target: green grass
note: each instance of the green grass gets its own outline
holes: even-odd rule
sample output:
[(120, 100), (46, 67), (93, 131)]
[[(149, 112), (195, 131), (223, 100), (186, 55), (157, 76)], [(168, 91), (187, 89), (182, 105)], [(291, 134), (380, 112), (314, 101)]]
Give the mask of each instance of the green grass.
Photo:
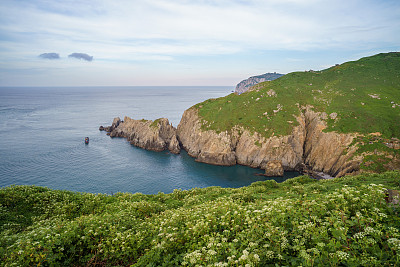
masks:
[(194, 266), (198, 265), (207, 266), (276, 266), (394, 266), (400, 265), (400, 227), (399, 206), (385, 203), (385, 188), (400, 190), (400, 172), (387, 172), (382, 174), (369, 174), (318, 181), (305, 176), (297, 177), (278, 184), (274, 181), (255, 182), (251, 186), (236, 189), (212, 187), (202, 189), (176, 190), (170, 194), (161, 193), (153, 195), (119, 193), (112, 195), (68, 192), (33, 186), (13, 186), (0, 189), (0, 266), (90, 266), (94, 265), (111, 266), (176, 266), (181, 265)]
[(157, 119), (153, 121), (150, 126), (151, 127), (155, 129), (158, 129), (158, 125), (160, 121), (160, 119)]
[[(298, 72), (290, 73), (276, 80), (262, 83), (256, 86), (257, 89), (240, 95), (232, 94), (221, 98), (208, 100), (194, 106), (199, 109), (199, 114), (204, 123), (203, 128), (218, 131), (230, 131), (234, 125), (238, 125), (253, 132), (257, 132), (267, 137), (274, 135), (286, 135), (291, 133), (293, 126), (297, 125), (295, 117), (300, 115), (299, 106), (313, 105), (315, 111), (325, 112), (329, 114), (334, 112), (338, 114), (337, 120), (329, 119), (327, 131), (336, 131), (342, 133), (363, 133), (380, 132), (385, 138), (400, 137), (400, 130), (398, 126), (400, 119), (400, 106), (392, 107), (393, 103), (400, 104), (400, 53), (387, 53), (364, 58), (353, 62), (349, 62), (320, 71), (310, 72)], [(267, 92), (272, 89), (276, 92), (277, 97), (268, 97)], [(274, 114), (278, 104), (282, 105), (282, 109)], [(373, 98), (369, 95), (377, 95), (381, 99)], [(267, 111), (267, 116), (263, 115)]]

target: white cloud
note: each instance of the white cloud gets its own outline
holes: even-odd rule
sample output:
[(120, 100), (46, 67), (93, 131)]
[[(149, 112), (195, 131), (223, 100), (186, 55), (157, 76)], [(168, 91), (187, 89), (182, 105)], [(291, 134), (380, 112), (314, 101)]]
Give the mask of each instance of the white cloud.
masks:
[[(145, 0), (96, 0), (88, 1), (68, 0), (64, 1), (28, 0), (23, 1), (1, 0), (0, 5), (0, 57), (13, 66), (22, 68), (29, 58), (49, 51), (53, 51), (60, 54), (61, 60), (76, 51), (93, 55), (95, 59), (91, 65), (99, 67), (99, 62), (122, 62), (139, 65), (143, 62), (173, 62), (178, 59), (202, 56), (212, 57), (224, 55), (255, 54), (261, 51), (278, 50), (282, 51), (347, 50), (378, 50), (382, 47), (397, 46), (400, 42), (400, 1), (348, 0), (329, 1), (315, 0), (234, 0)], [(32, 59), (33, 65), (38, 63)], [(184, 66), (191, 63), (181, 63)]]
[[(56, 46), (66, 49), (74, 50), (71, 46), (81, 45), (94, 50), (109, 50), (117, 55), (119, 50), (147, 54), (160, 54), (170, 56), (176, 55), (233, 53), (249, 49), (288, 49), (307, 50), (322, 47), (342, 47), (359, 42), (373, 42), (378, 38), (391, 41), (398, 41), (400, 37), (386, 34), (396, 26), (384, 21), (384, 16), (377, 10), (372, 10), (362, 6), (360, 2), (351, 2), (334, 1), (335, 4), (318, 1), (293, 0), (281, 1), (251, 1), (242, 3), (229, 1), (173, 1), (151, 0), (147, 1), (94, 1), (93, 6), (97, 7), (97, 12), (88, 12), (87, 3), (72, 1), (76, 14), (71, 15), (67, 5), (42, 8), (49, 3), (39, 2), (38, 6), (30, 5), (22, 8), (15, 5), (9, 5), (2, 15), (9, 14), (8, 18), (13, 23), (1, 26), (1, 31), (7, 31), (21, 35), (28, 33), (37, 34), (38, 39), (33, 41), (33, 45), (44, 46)], [(352, 12), (344, 12), (349, 7)]]

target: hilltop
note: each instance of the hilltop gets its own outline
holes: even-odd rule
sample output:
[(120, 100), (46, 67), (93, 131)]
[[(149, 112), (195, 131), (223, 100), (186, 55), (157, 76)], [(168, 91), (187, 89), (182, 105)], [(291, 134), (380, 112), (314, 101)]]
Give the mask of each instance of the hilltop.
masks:
[(327, 173), (333, 176), (340, 176), (351, 173), (357, 173), (361, 170), (378, 171), (400, 168), (399, 150), (400, 126), (400, 53), (394, 52), (368, 57), (334, 66), (325, 70), (319, 71), (293, 72), (275, 80), (261, 83), (254, 86), (249, 91), (239, 95), (234, 93), (218, 99), (210, 99), (196, 105), (185, 112), (177, 131), (179, 139), (185, 149), (199, 161), (208, 163), (226, 165), (240, 164), (263, 168), (271, 161), (280, 161), (284, 170), (303, 169)]
[[(322, 71), (293, 72), (286, 75), (277, 80), (261, 83), (253, 87), (251, 91), (241, 95), (233, 94), (223, 98), (211, 99), (197, 105), (202, 119), (213, 123), (207, 128), (219, 131), (230, 130), (233, 125), (240, 125), (248, 129), (252, 129), (266, 136), (271, 136), (272, 132), (279, 135), (286, 135), (290, 133), (293, 124), (287, 122), (292, 120), (302, 112), (298, 107), (313, 106), (313, 110), (329, 114), (336, 113), (335, 119), (328, 119), (328, 131), (335, 131), (343, 133), (357, 132), (362, 133), (380, 132), (385, 137), (400, 137), (400, 128), (397, 124), (400, 120), (400, 53), (386, 53), (360, 59), (360, 60), (341, 64)], [(278, 105), (282, 106), (279, 112), (272, 112), (278, 109)], [(263, 114), (268, 111), (269, 117)]]

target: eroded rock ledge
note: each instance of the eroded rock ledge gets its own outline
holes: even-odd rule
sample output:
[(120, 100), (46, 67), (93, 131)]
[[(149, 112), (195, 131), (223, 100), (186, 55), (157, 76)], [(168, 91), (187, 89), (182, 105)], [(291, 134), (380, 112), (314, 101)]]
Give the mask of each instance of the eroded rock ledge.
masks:
[[(280, 173), (280, 164), (285, 171), (296, 170), (310, 174), (322, 172), (334, 177), (356, 172), (358, 171), (361, 160), (350, 160), (357, 147), (349, 147), (355, 135), (349, 134), (340, 134), (332, 132), (325, 133), (326, 124), (323, 118), (326, 114), (315, 112), (306, 107), (297, 119), (299, 125), (294, 127), (290, 135), (266, 138), (257, 133), (251, 133), (243, 128), (237, 127), (228, 132), (227, 131), (218, 133), (212, 130), (201, 129), (201, 122), (196, 108), (190, 108), (184, 112), (182, 119), (177, 129), (177, 135), (182, 146), (196, 161), (219, 165), (230, 165), (239, 164), (257, 168), (266, 169), (266, 175)], [(279, 167), (277, 172), (271, 169), (272, 164)]]
[(100, 126), (99, 130), (105, 130), (110, 137), (125, 137), (131, 144), (144, 149), (155, 151), (163, 151), (168, 149), (171, 153), (180, 154), (180, 146), (176, 134), (176, 130), (169, 122), (167, 118), (161, 118), (154, 121), (148, 120), (135, 120), (128, 117), (125, 117), (123, 122), (119, 118), (115, 118), (111, 126), (107, 127)]
[(180, 151), (181, 147), (187, 151), (190, 156), (194, 157), (196, 161), (210, 164), (228, 166), (238, 164), (265, 169), (265, 176), (278, 176), (283, 175), (283, 171), (299, 171), (317, 177), (326, 174), (335, 177), (358, 173), (362, 158), (352, 158), (353, 154), (357, 149), (356, 145), (350, 146), (355, 136), (354, 134), (341, 134), (333, 132), (322, 132), (327, 127), (325, 121), (327, 114), (313, 111), (310, 107), (304, 107), (297, 120), (299, 125), (294, 127), (290, 135), (284, 136), (274, 136), (266, 138), (257, 133), (251, 133), (247, 130), (237, 126), (230, 131), (218, 133), (212, 130), (204, 130), (196, 108), (192, 107), (184, 112), (181, 121), (176, 130), (165, 117), (154, 121), (148, 120), (134, 120), (126, 116), (122, 122), (119, 118), (115, 118), (111, 126), (107, 127), (100, 126), (100, 130), (105, 130), (110, 137), (124, 137), (135, 146), (149, 150), (160, 151), (168, 150), (177, 155)]

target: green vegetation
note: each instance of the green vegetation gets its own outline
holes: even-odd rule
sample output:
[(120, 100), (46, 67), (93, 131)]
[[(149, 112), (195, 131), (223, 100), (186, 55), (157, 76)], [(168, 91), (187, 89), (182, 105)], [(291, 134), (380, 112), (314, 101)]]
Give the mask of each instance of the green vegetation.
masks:
[[(363, 161), (360, 167), (361, 169), (374, 172), (382, 172), (388, 169), (384, 165), (388, 164), (391, 158), (400, 156), (400, 149), (394, 149), (387, 146), (386, 143), (389, 141), (386, 139), (378, 136), (370, 135), (363, 136), (359, 136), (353, 140), (352, 145), (358, 143), (358, 148), (356, 152), (353, 156), (364, 155)], [(400, 169), (400, 166), (398, 166), (394, 169)]]
[(400, 227), (399, 206), (385, 202), (385, 189), (400, 189), (400, 172), (389, 172), (381, 174), (370, 174), (319, 181), (303, 176), (291, 179), (279, 184), (274, 181), (255, 182), (250, 186), (236, 189), (213, 187), (185, 191), (177, 190), (170, 194), (149, 195), (122, 193), (112, 195), (81, 193), (53, 190), (35, 186), (13, 186), (0, 189), (0, 266), (90, 266), (94, 265), (111, 266), (119, 265), (150, 266), (269, 266), (373, 266), (400, 266)]
[(157, 119), (153, 121), (150, 126), (151, 127), (155, 129), (158, 129), (158, 124), (159, 126), (160, 119)]
[(329, 118), (327, 131), (335, 131), (343, 133), (355, 132), (365, 134), (373, 132), (380, 132), (384, 138), (400, 137), (400, 130), (398, 126), (400, 119), (400, 53), (385, 53), (338, 65), (325, 70), (319, 71), (298, 72), (290, 73), (276, 80), (262, 83), (253, 87), (254, 90), (239, 95), (231, 94), (222, 98), (208, 100), (195, 106), (203, 120), (203, 128), (219, 131), (230, 131), (234, 125), (242, 126), (252, 132), (257, 132), (267, 137), (274, 135), (288, 135), (297, 123), (296, 118), (302, 110), (301, 106), (312, 105), (314, 110), (329, 114), (336, 113), (337, 117), (333, 119)]

